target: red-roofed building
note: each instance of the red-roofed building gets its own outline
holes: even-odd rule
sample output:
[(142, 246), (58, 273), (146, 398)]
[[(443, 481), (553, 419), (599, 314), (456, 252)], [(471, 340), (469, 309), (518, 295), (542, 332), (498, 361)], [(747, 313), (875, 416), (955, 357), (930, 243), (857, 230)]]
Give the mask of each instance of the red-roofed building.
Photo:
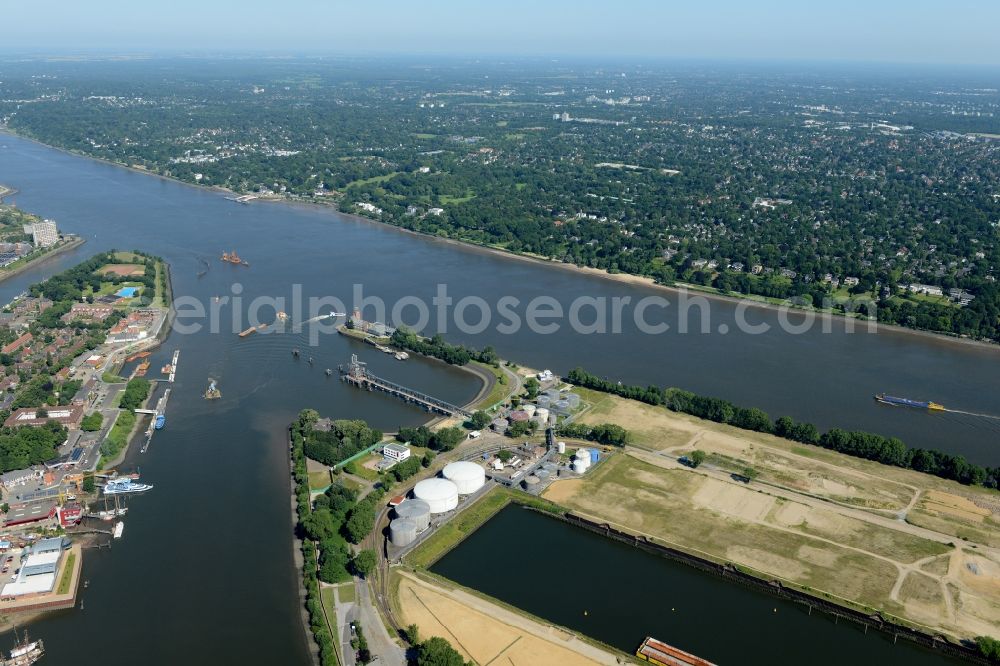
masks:
[(30, 342), (33, 338), (32, 334), (29, 332), (24, 334), (12, 342), (0, 349), (0, 353), (10, 354), (16, 351)]

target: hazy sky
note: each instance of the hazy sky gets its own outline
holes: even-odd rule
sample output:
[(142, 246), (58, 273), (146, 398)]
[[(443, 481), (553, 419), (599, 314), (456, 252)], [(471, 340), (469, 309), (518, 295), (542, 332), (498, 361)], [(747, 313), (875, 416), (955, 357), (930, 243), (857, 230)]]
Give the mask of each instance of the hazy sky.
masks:
[(510, 0), (278, 0), (8, 0), (0, 3), (0, 49), (41, 51), (72, 50), (151, 51), (156, 50), (327, 51), (332, 52), (551, 55), (684, 57), (734, 59), (746, 58), (1000, 64), (1000, 3), (995, 0), (833, 0)]

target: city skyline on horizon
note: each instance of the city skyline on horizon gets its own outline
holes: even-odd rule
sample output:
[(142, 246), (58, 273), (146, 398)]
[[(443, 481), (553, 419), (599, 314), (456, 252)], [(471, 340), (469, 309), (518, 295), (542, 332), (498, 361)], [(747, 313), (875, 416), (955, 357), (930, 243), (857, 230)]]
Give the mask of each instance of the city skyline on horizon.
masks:
[(279, 10), (258, 0), (218, 0), (209, 6), (189, 0), (156, 6), (113, 0), (96, 0), (85, 5), (56, 1), (57, 7), (22, 4), (6, 8), (7, 25), (16, 25), (0, 48), (7, 53), (178, 53), (274, 53), (498, 57), (553, 57), (600, 59), (838, 62), (1000, 66), (1000, 40), (996, 40), (991, 27), (1000, 23), (1000, 6), (972, 0), (957, 0), (946, 8), (940, 2), (890, 0), (877, 5), (851, 0), (832, 6), (803, 6), (790, 0), (763, 0), (749, 5), (732, 0), (715, 0), (695, 7), (641, 0), (613, 8), (602, 2), (557, 0), (540, 6), (523, 0), (494, 4), (430, 0), (418, 6), (391, 0), (365, 5), (320, 5), (307, 0), (292, 0)]

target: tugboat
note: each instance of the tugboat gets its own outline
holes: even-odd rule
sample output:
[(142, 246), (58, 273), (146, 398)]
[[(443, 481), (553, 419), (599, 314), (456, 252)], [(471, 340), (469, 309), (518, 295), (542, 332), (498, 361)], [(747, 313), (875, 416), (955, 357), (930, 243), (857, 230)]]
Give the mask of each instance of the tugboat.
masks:
[(161, 430), (165, 425), (165, 415), (161, 414), (158, 414), (155, 419), (154, 424), (154, 428), (157, 430)]
[(331, 376), (333, 371), (329, 368), (328, 367), (325, 371), (325, 375), (327, 376)]
[(221, 257), (221, 261), (236, 265), (249, 266), (248, 262), (239, 257), (235, 250), (230, 253), (224, 251)]
[(209, 378), (209, 385), (208, 389), (204, 392), (204, 398), (207, 400), (213, 400), (221, 398), (221, 391), (217, 387), (216, 380)]
[(23, 641), (19, 640), (10, 652), (8, 658), (0, 660), (0, 666), (29, 666), (39, 661), (44, 654), (44, 646), (42, 640), (30, 641), (27, 632), (25, 632)]

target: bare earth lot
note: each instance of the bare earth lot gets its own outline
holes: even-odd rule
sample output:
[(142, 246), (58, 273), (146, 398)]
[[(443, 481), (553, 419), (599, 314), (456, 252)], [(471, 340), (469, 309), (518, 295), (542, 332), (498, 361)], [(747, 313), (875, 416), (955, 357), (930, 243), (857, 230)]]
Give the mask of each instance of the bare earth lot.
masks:
[(614, 656), (592, 646), (557, 628), (546, 626), (458, 589), (451, 589), (429, 582), (407, 572), (399, 572), (398, 605), (403, 625), (417, 624), (422, 638), (437, 636), (445, 638), (468, 659), (480, 664), (556, 664), (570, 666), (588, 666), (617, 663)]

